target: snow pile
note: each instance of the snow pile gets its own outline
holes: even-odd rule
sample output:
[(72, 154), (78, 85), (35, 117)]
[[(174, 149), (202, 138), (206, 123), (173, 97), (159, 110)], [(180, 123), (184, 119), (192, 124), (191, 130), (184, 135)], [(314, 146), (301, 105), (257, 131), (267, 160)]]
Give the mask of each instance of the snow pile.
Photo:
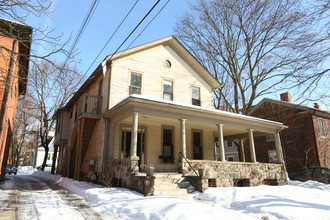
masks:
[[(309, 181), (304, 183), (296, 181), (290, 183), (290, 185), (282, 186), (235, 187), (215, 188), (210, 188), (203, 193), (197, 194), (197, 199), (186, 200), (179, 198), (167, 196), (163, 196), (145, 197), (137, 192), (122, 188), (109, 188), (85, 182), (81, 182), (55, 175), (51, 175), (47, 172), (37, 171), (31, 177), (53, 182), (65, 188), (69, 191), (77, 194), (83, 197), (90, 205), (95, 210), (105, 219), (115, 218), (122, 219), (220, 219), (264, 219), (268, 220), (283, 219), (330, 219), (330, 196), (329, 185), (323, 184), (313, 181)], [(3, 191), (0, 189), (0, 198)], [(54, 201), (54, 206), (58, 203)], [(19, 178), (15, 176), (11, 178)]]
[[(290, 181), (289, 185), (296, 186), (304, 187), (306, 188), (310, 188), (319, 189), (325, 191), (329, 191), (330, 193), (330, 184), (326, 184), (319, 182), (309, 180), (309, 181), (304, 182), (296, 181)], [(330, 220), (330, 217), (329, 218)]]
[(19, 167), (18, 167), (17, 171), (17, 175), (28, 175), (32, 174), (36, 171), (38, 170), (36, 169), (35, 169), (31, 166), (21, 166)]

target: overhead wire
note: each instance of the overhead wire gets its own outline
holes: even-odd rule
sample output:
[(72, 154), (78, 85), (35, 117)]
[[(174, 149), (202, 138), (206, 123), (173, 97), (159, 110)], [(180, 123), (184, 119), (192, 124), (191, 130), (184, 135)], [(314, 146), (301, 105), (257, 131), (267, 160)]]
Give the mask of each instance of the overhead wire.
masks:
[(139, 1), (140, 0), (136, 0), (135, 4), (133, 5), (124, 18), (121, 22), (117, 27), (116, 29), (105, 44), (94, 60), (89, 67), (85, 73), (84, 76), (87, 74), (90, 69), (94, 64), (103, 51), (112, 39), (119, 29), (129, 15), (135, 7), (136, 5)]
[(148, 27), (160, 13), (166, 6), (171, 0), (168, 0), (163, 6), (157, 13), (144, 28), (136, 37), (126, 48), (126, 49), (122, 51), (122, 52), (118, 58), (120, 58), (125, 52), (141, 35)]
[(111, 60), (111, 59), (118, 51), (122, 46), (129, 38), (141, 24), (146, 18), (150, 14), (160, 1), (161, 0), (158, 0), (148, 12), (141, 20), (131, 32), (125, 39), (121, 44), (111, 56), (110, 56), (109, 60)]
[(83, 21), (75, 38), (69, 51), (69, 53), (62, 67), (62, 69), (64, 69), (67, 63), (71, 56), (71, 55), (78, 43), (81, 38), (81, 37), (86, 29), (87, 25), (88, 27), (89, 22), (93, 16), (96, 9), (100, 1), (101, 0), (94, 0), (91, 5)]

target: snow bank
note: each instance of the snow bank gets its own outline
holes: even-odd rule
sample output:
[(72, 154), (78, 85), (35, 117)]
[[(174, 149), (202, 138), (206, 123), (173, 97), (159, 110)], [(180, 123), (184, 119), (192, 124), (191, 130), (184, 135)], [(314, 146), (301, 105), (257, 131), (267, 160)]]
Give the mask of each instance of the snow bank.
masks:
[[(296, 181), (291, 181), (290, 185), (282, 186), (235, 187), (210, 188), (203, 193), (197, 194), (197, 200), (188, 200), (167, 196), (163, 196), (145, 197), (137, 192), (122, 188), (109, 188), (94, 184), (70, 179), (40, 171), (33, 172), (33, 175), (46, 180), (55, 182), (69, 191), (77, 194), (83, 197), (90, 205), (96, 211), (105, 219), (113, 218), (124, 219), (214, 219), (264, 219), (268, 220), (283, 219), (297, 219), (301, 220), (308, 219), (330, 219), (330, 196), (329, 185), (324, 184), (313, 181), (309, 181), (304, 183)], [(0, 190), (0, 198), (3, 192)], [(9, 178), (16, 178), (14, 175)]]
[(30, 175), (37, 171), (37, 169), (35, 169), (31, 166), (21, 166), (19, 167), (18, 167), (17, 171), (17, 175)]
[[(291, 181), (290, 180), (289, 185), (303, 187), (313, 189), (319, 189), (321, 190), (330, 192), (330, 184), (325, 184), (320, 182), (314, 181), (309, 180), (309, 181), (304, 182), (296, 181)], [(330, 220), (330, 217), (329, 218)]]

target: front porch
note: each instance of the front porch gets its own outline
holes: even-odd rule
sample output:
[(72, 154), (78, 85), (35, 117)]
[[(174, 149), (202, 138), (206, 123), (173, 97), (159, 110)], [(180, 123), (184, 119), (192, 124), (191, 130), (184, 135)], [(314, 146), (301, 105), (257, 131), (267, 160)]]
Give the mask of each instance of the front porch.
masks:
[[(153, 100), (138, 96), (130, 96), (107, 112), (103, 116), (107, 121), (107, 137), (105, 156), (107, 163), (107, 170), (116, 185), (134, 189), (136, 185), (141, 185), (141, 181), (146, 181), (146, 185), (150, 188), (147, 194), (152, 195), (153, 180), (148, 177), (135, 177), (142, 171), (141, 165), (154, 164), (156, 172), (172, 172), (181, 173), (192, 182), (196, 182), (196, 188), (202, 191), (209, 186), (233, 186), (242, 184), (249, 185), (270, 184), (281, 185), (286, 183), (286, 174), (280, 140), (279, 131), (285, 127), (283, 124), (227, 112), (159, 100)], [(254, 136), (264, 136), (268, 134), (273, 134), (277, 157), (277, 164), (258, 163), (254, 145)], [(226, 162), (224, 140), (237, 140), (240, 162)], [(246, 162), (244, 151), (244, 141), (248, 141), (251, 161)], [(193, 171), (203, 166), (206, 170), (206, 175), (201, 177)]]

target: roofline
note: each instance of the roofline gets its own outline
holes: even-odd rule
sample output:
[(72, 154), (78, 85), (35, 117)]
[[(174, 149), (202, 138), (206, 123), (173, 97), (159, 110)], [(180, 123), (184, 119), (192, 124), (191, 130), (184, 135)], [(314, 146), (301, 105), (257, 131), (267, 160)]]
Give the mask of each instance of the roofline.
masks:
[(199, 65), (200, 69), (196, 72), (202, 71), (208, 75), (208, 82), (211, 86), (212, 83), (212, 88), (213, 90), (221, 87), (222, 86), (218, 80), (196, 59), (181, 43), (176, 37), (172, 35), (167, 37), (140, 45), (123, 51), (118, 52), (115, 54), (111, 54), (107, 56), (104, 60), (104, 61), (109, 62), (111, 57), (111, 61), (114, 61), (119, 59), (141, 51), (153, 47), (160, 45), (162, 45), (167, 43), (175, 48), (182, 50), (186, 53), (195, 64), (195, 66)]
[(141, 101), (149, 102), (153, 104), (157, 104), (170, 105), (181, 108), (189, 110), (198, 111), (206, 113), (216, 114), (220, 116), (226, 116), (224, 117), (239, 119), (254, 122), (261, 123), (263, 124), (276, 126), (282, 130), (286, 128), (288, 128), (289, 127), (283, 124), (283, 123), (255, 117), (251, 116), (234, 113), (220, 110), (191, 105), (174, 101), (170, 101), (156, 98), (150, 98), (146, 96), (134, 94), (126, 97), (106, 112), (105, 112), (101, 115), (104, 116), (117, 109), (123, 106), (132, 101)]
[[(19, 73), (20, 77), (19, 84), (19, 93), (20, 95), (24, 95), (26, 91), (27, 81), (28, 76), (30, 55), (32, 38), (33, 28), (25, 24), (20, 23), (3, 18), (0, 18), (0, 23), (2, 23), (5, 27), (9, 27), (13, 26), (18, 28), (16, 31), (22, 35), (20, 36), (11, 35), (5, 31), (1, 31), (4, 35), (9, 36), (15, 38), (19, 40), (19, 53), (22, 54), (26, 54), (26, 56), (20, 56), (19, 60), (20, 66), (24, 66), (24, 68), (19, 68)], [(26, 30), (26, 32), (21, 30)], [(21, 37), (24, 36), (23, 38)]]
[(311, 111), (311, 113), (314, 113), (322, 115), (322, 116), (330, 118), (330, 112), (329, 112), (315, 108), (302, 105), (301, 105), (294, 103), (278, 100), (276, 100), (268, 98), (263, 98), (259, 103), (252, 108), (249, 114), (251, 114), (260, 107), (263, 103), (267, 102), (274, 103), (287, 106), (298, 109), (304, 110)]
[[(131, 54), (134, 53), (159, 45), (163, 44), (165, 42), (176, 42), (179, 47), (187, 52), (192, 59), (202, 68), (205, 73), (209, 74), (210, 79), (212, 79), (214, 84), (213, 89), (215, 89), (221, 87), (221, 85), (217, 79), (203, 66), (200, 63), (174, 36), (170, 36), (161, 39), (140, 45), (123, 51), (118, 52), (115, 54), (106, 56), (104, 60), (98, 65), (91, 75), (78, 90), (65, 106), (65, 108), (71, 108), (71, 107), (76, 101), (93, 82), (95, 82), (102, 72), (102, 66), (110, 63), (110, 64), (114, 61)], [(121, 55), (124, 51), (125, 55)], [(111, 61), (109, 58), (112, 56)]]

